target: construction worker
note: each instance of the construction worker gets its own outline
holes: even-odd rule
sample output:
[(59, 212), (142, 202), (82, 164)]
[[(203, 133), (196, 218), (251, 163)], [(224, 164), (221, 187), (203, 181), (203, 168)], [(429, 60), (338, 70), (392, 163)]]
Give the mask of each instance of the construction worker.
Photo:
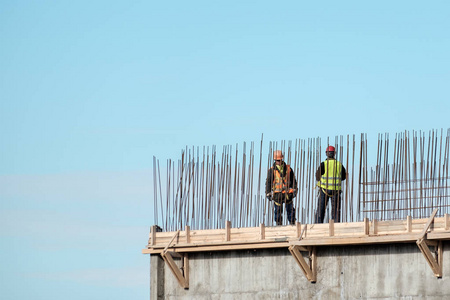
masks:
[(336, 222), (340, 222), (341, 198), (342, 191), (341, 190), (341, 182), (346, 179), (346, 171), (343, 165), (335, 159), (336, 150), (333, 146), (326, 147), (326, 154), (327, 158), (319, 167), (316, 172), (317, 185), (319, 188), (318, 204), (315, 219), (315, 223), (323, 223), (328, 200), (331, 198), (331, 215), (330, 219), (332, 219)]
[(282, 225), (283, 203), (284, 203), (286, 207), (287, 217), (290, 224), (295, 224), (295, 209), (293, 205), (293, 199), (297, 193), (297, 182), (295, 178), (294, 173), (290, 167), (283, 160), (283, 154), (279, 149), (273, 152), (274, 165), (268, 170), (265, 187), (267, 197), (270, 201), (274, 200), (274, 218), (277, 225)]

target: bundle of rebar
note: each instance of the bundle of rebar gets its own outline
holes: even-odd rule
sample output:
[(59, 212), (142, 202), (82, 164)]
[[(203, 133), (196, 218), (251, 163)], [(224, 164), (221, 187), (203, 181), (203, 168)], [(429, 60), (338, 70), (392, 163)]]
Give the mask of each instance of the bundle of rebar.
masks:
[[(182, 230), (187, 224), (193, 229), (215, 229), (224, 228), (226, 221), (230, 221), (232, 227), (254, 227), (264, 224), (270, 227), (274, 222), (273, 208), (274, 203), (266, 198), (265, 185), (268, 170), (273, 164), (272, 151), (281, 150), (284, 155), (284, 161), (291, 166), (298, 182), (298, 193), (294, 200), (294, 206), (296, 210), (296, 220), (304, 224), (315, 222), (318, 189), (315, 173), (321, 162), (326, 158), (324, 149), (330, 145), (335, 146), (337, 154), (336, 159), (341, 162), (347, 171), (347, 179), (342, 182), (341, 222), (351, 222), (360, 221), (365, 217), (380, 219), (394, 219), (405, 218), (407, 214), (416, 217), (426, 216), (434, 208), (440, 208), (440, 215), (450, 210), (448, 187), (449, 138), (450, 130), (444, 138), (443, 129), (439, 138), (437, 131), (430, 131), (427, 146), (424, 133), (413, 132), (411, 141), (409, 132), (397, 134), (395, 138), (393, 161), (389, 161), (392, 148), (389, 144), (389, 135), (379, 135), (376, 160), (368, 156), (368, 143), (366, 134), (361, 134), (358, 152), (355, 135), (337, 136), (332, 140), (328, 138), (322, 142), (322, 138), (296, 139), (292, 141), (269, 141), (265, 147), (262, 135), (257, 151), (254, 143), (233, 146), (229, 145), (224, 146), (218, 151), (216, 146), (187, 147), (181, 151), (181, 158), (176, 161), (169, 159), (163, 167), (157, 158), (153, 158), (154, 222), (166, 231)], [(376, 166), (369, 169), (368, 164), (376, 161)], [(288, 221), (284, 217), (284, 225)]]

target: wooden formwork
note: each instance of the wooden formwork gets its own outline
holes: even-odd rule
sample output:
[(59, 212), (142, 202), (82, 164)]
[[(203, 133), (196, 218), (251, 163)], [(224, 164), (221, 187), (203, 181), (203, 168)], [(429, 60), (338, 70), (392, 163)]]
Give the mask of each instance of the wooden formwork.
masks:
[[(308, 280), (312, 282), (316, 282), (316, 247), (332, 245), (355, 245), (389, 243), (416, 243), (437, 278), (442, 277), (442, 240), (450, 240), (450, 214), (435, 219), (436, 209), (428, 219), (413, 219), (409, 217), (405, 220), (380, 221), (364, 219), (364, 222), (335, 223), (331, 220), (328, 224), (302, 224), (298, 222), (294, 225), (271, 227), (267, 227), (262, 224), (258, 227), (244, 228), (232, 228), (230, 222), (226, 222), (224, 229), (202, 230), (191, 230), (187, 225), (184, 231), (170, 232), (158, 232), (157, 226), (152, 226), (148, 243), (141, 253), (148, 254), (160, 254), (164, 259), (182, 286), (188, 288), (189, 263), (187, 253), (193, 252), (243, 250), (250, 249), (287, 248), (301, 268)], [(308, 264), (302, 255), (301, 252), (307, 252)], [(180, 258), (178, 265), (174, 262), (174, 257)], [(435, 248), (431, 252), (430, 247)]]

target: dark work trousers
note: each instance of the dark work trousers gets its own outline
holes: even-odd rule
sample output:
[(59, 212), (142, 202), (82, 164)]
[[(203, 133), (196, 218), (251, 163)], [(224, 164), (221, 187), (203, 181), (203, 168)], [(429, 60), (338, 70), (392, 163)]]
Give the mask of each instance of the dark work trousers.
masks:
[(331, 198), (331, 214), (330, 219), (332, 219), (336, 222), (340, 222), (341, 200), (341, 191), (333, 190), (325, 190), (325, 193), (321, 187), (320, 190), (318, 200), (318, 204), (315, 219), (315, 223), (323, 223), (325, 215), (327, 204), (329, 199)]
[[(283, 216), (282, 218), (283, 210), (283, 204), (279, 205), (278, 205), (274, 203), (274, 219), (278, 226), (282, 224)], [(291, 202), (285, 204), (286, 207), (287, 217), (290, 224), (294, 224), (296, 219), (295, 216), (295, 209), (293, 206), (293, 201), (289, 201)]]

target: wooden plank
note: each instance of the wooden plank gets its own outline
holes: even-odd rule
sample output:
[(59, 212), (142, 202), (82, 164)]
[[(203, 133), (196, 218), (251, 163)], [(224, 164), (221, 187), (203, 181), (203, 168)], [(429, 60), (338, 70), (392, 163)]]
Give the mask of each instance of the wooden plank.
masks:
[[(334, 223), (334, 234), (335, 236), (340, 235), (361, 235), (362, 232), (364, 232), (365, 224), (364, 222), (354, 222), (350, 223)], [(315, 234), (315, 230), (312, 229), (310, 233), (313, 235)]]
[[(226, 237), (225, 231), (224, 234), (219, 235), (201, 236), (195, 236), (191, 234), (190, 242), (193, 243), (202, 243), (217, 242), (221, 242), (226, 241)], [(254, 236), (251, 236), (249, 234), (248, 238), (252, 238), (251, 237), (254, 239)]]
[[(263, 240), (256, 239), (252, 238), (254, 239), (248, 240), (237, 241), (235, 240), (227, 242), (225, 241), (206, 243), (181, 243), (175, 244), (170, 247), (170, 249), (184, 248), (189, 247), (214, 246), (230, 245), (259, 244), (272, 244), (272, 243), (276, 244), (282, 242), (288, 242), (293, 239), (284, 238), (282, 239), (270, 239), (272, 240), (267, 239)], [(162, 246), (156, 246), (151, 248), (156, 249), (160, 249), (162, 250), (166, 247)]]
[(231, 221), (226, 221), (226, 236), (225, 240), (228, 241), (232, 240), (231, 239)]
[(270, 230), (268, 229), (270, 228), (266, 228), (265, 233), (265, 239), (269, 239), (276, 240), (285, 238), (289, 239), (293, 239), (296, 237), (296, 233), (295, 230), (290, 232), (276, 231), (275, 232)]
[(401, 223), (395, 224), (387, 224), (383, 222), (378, 222), (377, 225), (377, 230), (378, 234), (395, 233), (403, 233), (407, 232), (407, 226), (406, 221), (402, 221)]
[(445, 217), (435, 217), (431, 227), (431, 231), (441, 230), (445, 231)]
[(344, 245), (367, 244), (387, 243), (398, 242), (414, 242), (417, 240), (417, 236), (414, 234), (399, 234), (397, 235), (385, 235), (371, 236), (349, 237), (340, 237), (316, 238), (303, 239), (300, 241), (290, 241), (289, 243), (292, 245), (310, 246), (339, 245)]
[[(195, 252), (223, 251), (240, 250), (246, 250), (251, 249), (255, 250), (260, 249), (283, 248), (289, 248), (289, 241), (284, 242), (270, 243), (258, 243), (242, 244), (220, 245), (207, 245), (192, 247), (194, 246), (180, 247), (171, 249), (176, 252), (184, 253)], [(142, 252), (144, 254), (158, 254), (162, 253), (162, 249), (157, 249), (154, 248), (150, 249), (143, 249)], [(301, 247), (305, 251), (308, 249), (305, 247)]]
[(426, 234), (430, 226), (433, 221), (436, 214), (438, 210), (437, 207), (432, 213), (422, 232), (419, 236), (418, 239), (422, 239)]
[(261, 223), (260, 226), (260, 240), (264, 240), (265, 238), (265, 227), (264, 223)]
[(413, 219), (412, 222), (412, 232), (416, 232), (418, 233), (422, 232), (424, 227), (426, 223), (426, 221), (424, 222), (416, 222), (418, 221)]
[(306, 224), (304, 225), (308, 227), (304, 230), (304, 233), (303, 238), (306, 238), (312, 235), (319, 237), (328, 237), (329, 235), (329, 225), (327, 224)]
[(412, 220), (411, 216), (408, 215), (407, 218), (407, 232), (412, 232)]
[(450, 240), (450, 232), (432, 232), (434, 231), (427, 233), (427, 240)]

